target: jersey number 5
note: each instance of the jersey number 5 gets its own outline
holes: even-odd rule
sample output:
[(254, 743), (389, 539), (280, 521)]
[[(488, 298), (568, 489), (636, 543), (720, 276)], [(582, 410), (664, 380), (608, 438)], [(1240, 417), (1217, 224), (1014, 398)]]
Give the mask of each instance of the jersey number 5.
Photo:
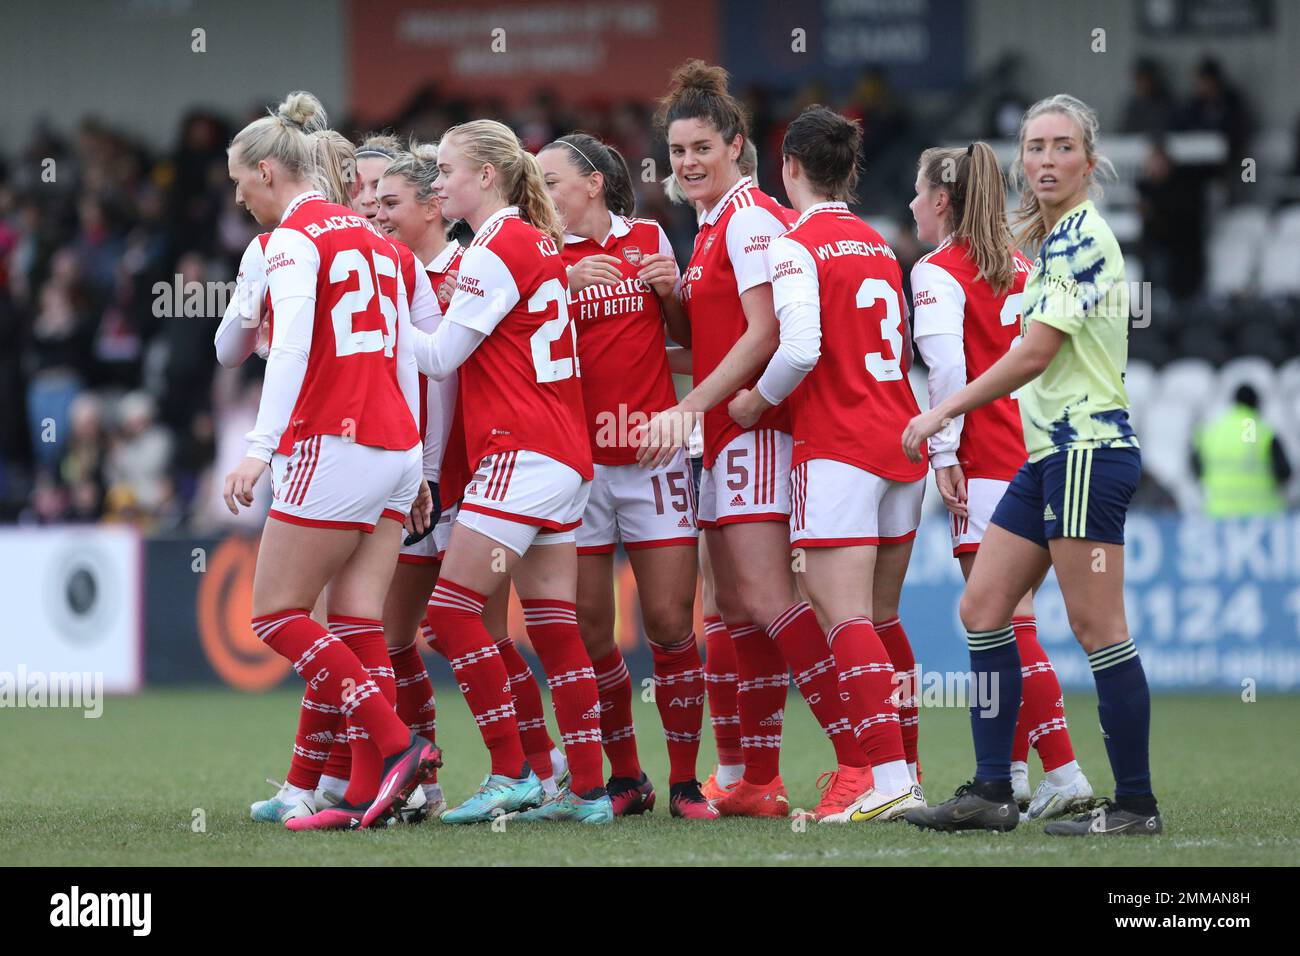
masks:
[[(345, 282), (353, 273), (357, 275), (358, 289), (342, 294), (330, 313), (335, 336), (337, 357), (344, 357), (356, 354), (383, 351), (386, 357), (392, 357), (395, 338), (394, 329), (398, 313), (394, 301), (376, 288), (371, 269), (362, 250), (352, 248), (338, 251), (330, 265), (330, 281), (335, 284)], [(378, 290), (380, 312), (384, 320), (384, 329), (354, 330), (354, 316), (369, 310), (371, 301)], [(397, 265), (393, 259), (377, 253), (372, 253), (374, 277), (397, 278)]]
[[(538, 382), (543, 383), (561, 381), (580, 374), (577, 356), (576, 329), (567, 312), (567, 295), (561, 282), (557, 279), (550, 279), (543, 283), (528, 301), (527, 306), (530, 313), (545, 312), (549, 304), (555, 302), (557, 309), (556, 317), (545, 322), (530, 337), (531, 352)], [(552, 344), (563, 337), (567, 329), (570, 334), (573, 348), (573, 358), (552, 359)]]
[(856, 297), (856, 306), (860, 309), (870, 309), (878, 302), (884, 301), (885, 317), (880, 320), (880, 332), (882, 338), (888, 345), (894, 357), (888, 359), (883, 352), (868, 353), (865, 357), (865, 368), (877, 381), (886, 382), (902, 379), (902, 360), (903, 338), (901, 329), (902, 323), (902, 311), (898, 291), (885, 280), (878, 278), (868, 278), (863, 280)]

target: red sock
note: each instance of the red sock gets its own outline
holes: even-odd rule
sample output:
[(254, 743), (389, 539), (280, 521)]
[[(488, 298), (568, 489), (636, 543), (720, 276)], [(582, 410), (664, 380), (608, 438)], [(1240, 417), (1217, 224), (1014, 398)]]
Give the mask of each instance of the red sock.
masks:
[(893, 668), (882, 642), (868, 619), (860, 617), (846, 620), (832, 627), (828, 635), (828, 641), (835, 659), (841, 695), (853, 726), (854, 732), (872, 766), (906, 759), (899, 722), (899, 709), (895, 703), (896, 687)]
[(266, 644), (293, 664), (294, 668), (320, 695), (327, 704), (339, 707), (343, 718), (363, 729), (384, 758), (406, 750), (410, 740), (409, 730), (399, 719), (377, 685), (351, 650), (312, 619), (306, 609), (287, 609), (251, 619), (253, 629)]
[[(388, 703), (395, 707), (396, 697), (394, 674), (384, 640), (382, 622), (377, 620), (331, 615), (328, 619), (329, 632), (341, 641), (353, 652)], [(347, 726), (348, 741), (352, 756), (352, 770), (344, 799), (354, 805), (364, 805), (373, 800), (377, 792), (382, 772), (382, 756), (365, 729), (350, 719)]]
[(444, 579), (440, 579), (430, 598), (426, 620), (436, 643), (447, 657), (490, 754), (491, 773), (514, 778), (520, 777), (525, 759), (521, 745), (505, 667), (490, 635), (482, 623), (484, 598), (474, 591)]
[(553, 706), (571, 773), (571, 791), (580, 796), (604, 786), (601, 744), (600, 700), (593, 668), (577, 627), (576, 605), (571, 602), (547, 599), (521, 600), (528, 634), (547, 675)]
[(300, 706), (300, 716), (287, 781), (290, 785), (307, 790), (314, 790), (318, 785), (332, 747), (336, 739), (345, 751), (346, 728), (339, 708), (324, 701), (318, 689), (308, 685)]
[(806, 700), (814, 716), (832, 743), (838, 765), (861, 768), (867, 765), (867, 759), (854, 734), (840, 698), (836, 662), (811, 606), (804, 601), (786, 609), (768, 629), (767, 633), (779, 648), (782, 655), (794, 674), (794, 681)]
[(691, 633), (679, 643), (663, 646), (652, 644), (656, 704), (664, 730), (670, 762), (670, 785), (696, 780), (696, 767), (701, 735), (705, 690), (702, 664), (695, 635)]
[[(436, 743), (436, 699), (427, 669), (417, 647), (417, 642), (413, 639), (406, 647), (388, 650), (394, 673), (396, 689), (396, 710), (399, 717), (411, 729), (432, 743)], [(429, 782), (437, 782), (436, 771)]]
[(629, 673), (619, 650), (616, 646), (610, 653), (592, 663), (600, 699), (600, 724), (604, 751), (609, 759), (612, 777), (624, 777), (639, 780), (642, 772), (638, 758), (632, 714), (632, 685)]
[(779, 772), (779, 755), (789, 677), (787, 664), (776, 645), (761, 629), (752, 624), (727, 624), (736, 654), (738, 674), (737, 697), (745, 780), (751, 784), (762, 785), (769, 783)]
[(1061, 686), (1050, 661), (1038, 641), (1036, 622), (1034, 617), (1014, 617), (1012, 622), (1022, 663), (1022, 702), (1017, 727), (1017, 741), (1023, 733), (1026, 746), (1019, 758), (1013, 753), (1013, 760), (1027, 760), (1028, 746), (1032, 745), (1038, 752), (1044, 771), (1054, 770), (1075, 759), (1065, 719)]
[(706, 655), (704, 670), (710, 716), (716, 746), (718, 763), (724, 765), (739, 765), (743, 763), (743, 755), (740, 744), (740, 722), (737, 703), (738, 666), (733, 642), (721, 617), (705, 617)]
[(919, 711), (915, 689), (916, 673), (915, 657), (899, 617), (891, 620), (874, 625), (874, 630), (883, 646), (894, 669), (894, 679), (898, 692), (897, 698), (900, 702), (898, 709), (904, 752), (908, 763), (918, 763)]
[(506, 637), (495, 643), (509, 675), (510, 691), (515, 708), (521, 744), (531, 769), (543, 780), (553, 777), (551, 755), (554, 745), (547, 729), (539, 685), (530, 667), (510, 638)]

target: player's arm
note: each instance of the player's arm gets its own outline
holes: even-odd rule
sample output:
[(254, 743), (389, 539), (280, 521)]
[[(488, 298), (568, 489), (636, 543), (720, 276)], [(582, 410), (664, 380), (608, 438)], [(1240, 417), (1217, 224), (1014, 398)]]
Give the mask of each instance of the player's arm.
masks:
[(484, 246), (473, 246), (465, 252), (459, 269), (457, 287), (444, 318), (431, 335), (415, 329), (415, 353), (419, 370), (441, 382), (464, 362), (520, 300), (518, 288), (509, 270), (496, 254)]
[(689, 347), (691, 339), (688, 319), (678, 296), (681, 277), (673, 249), (663, 229), (658, 226), (659, 247), (656, 253), (644, 260), (637, 275), (656, 292), (669, 337), (676, 343)]
[(242, 365), (257, 349), (260, 327), (264, 319), (263, 304), (266, 286), (265, 260), (260, 241), (256, 236), (249, 244), (242, 255), (234, 292), (226, 307), (222, 320), (214, 336), (214, 343), (218, 361), (223, 367), (232, 368)]
[[(397, 273), (398, 286), (396, 303), (397, 311), (395, 334), (396, 338), (396, 373), (398, 384), (414, 423), (418, 426), (420, 415), (419, 375), (414, 356), (414, 327), (402, 270), (398, 268)], [(416, 277), (424, 273), (417, 260)]]
[(276, 228), (266, 247), (267, 283), (277, 320), (276, 334), (269, 353), (257, 418), (253, 430), (246, 435), (249, 442), (246, 458), (227, 476), (224, 497), (232, 513), (238, 514), (236, 502), (252, 506), (254, 485), (269, 464), (292, 415), (306, 375), (315, 319), (317, 273), (319, 268), (319, 255), (314, 244), (298, 232)]
[(641, 430), (642, 443), (637, 462), (643, 467), (661, 467), (685, 443), (697, 418), (731, 396), (767, 364), (779, 344), (778, 324), (773, 304), (767, 252), (773, 238), (784, 232), (786, 228), (763, 207), (751, 206), (737, 211), (729, 221), (726, 240), (746, 323), (745, 331), (711, 373), (674, 407), (659, 413)]
[(921, 461), (920, 443), (949, 425), (954, 418), (1009, 394), (1039, 376), (1047, 368), (1069, 335), (1046, 322), (1033, 321), (1020, 344), (1010, 350), (983, 374), (948, 397), (931, 409), (913, 418), (903, 434), (903, 448), (911, 461)]
[(669, 371), (675, 375), (691, 375), (693, 371), (693, 359), (691, 349), (678, 346), (671, 346), (666, 349)]
[(816, 265), (805, 247), (787, 238), (777, 238), (771, 248), (773, 302), (779, 324), (779, 344), (754, 389), (740, 391), (728, 406), (729, 415), (742, 427), (751, 428), (764, 411), (784, 401), (813, 369), (819, 359), (822, 333), (820, 292)]

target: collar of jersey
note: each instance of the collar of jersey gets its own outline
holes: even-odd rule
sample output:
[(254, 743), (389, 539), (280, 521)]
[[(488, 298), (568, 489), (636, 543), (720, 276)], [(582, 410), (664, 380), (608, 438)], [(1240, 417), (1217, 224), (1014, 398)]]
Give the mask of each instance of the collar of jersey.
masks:
[(460, 246), (457, 241), (451, 240), (444, 248), (432, 261), (425, 266), (426, 271), (439, 272), (445, 272), (447, 267), (455, 253), (459, 250)]
[[(610, 230), (602, 242), (596, 243), (603, 248), (610, 238), (622, 238), (630, 232), (630, 225), (625, 218), (610, 212)], [(564, 239), (565, 245), (589, 241), (596, 242), (596, 240), (572, 234), (566, 233)]]
[(488, 217), (475, 232), (476, 235), (483, 234), (492, 226), (500, 220), (511, 216), (521, 218), (520, 211), (517, 206), (508, 206), (499, 210)]
[(308, 190), (294, 197), (287, 206), (280, 221), (282, 223), (303, 204), (309, 201), (316, 200), (325, 200), (323, 194), (316, 190)]
[(702, 224), (711, 225), (715, 224), (728, 204), (738, 192), (752, 185), (752, 177), (742, 176), (712, 209), (703, 217)]
[(815, 204), (809, 207), (804, 211), (796, 222), (795, 227), (800, 225), (813, 215), (822, 212), (849, 212), (847, 204), (841, 201), (828, 201)]

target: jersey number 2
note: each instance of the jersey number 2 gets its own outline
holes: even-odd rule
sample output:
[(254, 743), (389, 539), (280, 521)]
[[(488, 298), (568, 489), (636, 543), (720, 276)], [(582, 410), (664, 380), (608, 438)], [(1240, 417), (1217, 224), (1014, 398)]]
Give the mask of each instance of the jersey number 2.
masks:
[(880, 321), (880, 332), (882, 338), (889, 346), (894, 358), (887, 358), (883, 352), (868, 353), (865, 357), (865, 368), (877, 381), (886, 382), (902, 379), (902, 360), (903, 338), (901, 329), (902, 314), (898, 293), (886, 280), (878, 278), (868, 278), (863, 280), (856, 297), (856, 306), (860, 309), (868, 309), (883, 300), (887, 314)]
[[(561, 381), (580, 374), (577, 356), (576, 329), (567, 312), (567, 294), (559, 279), (549, 279), (543, 283), (528, 301), (527, 306), (530, 313), (544, 312), (553, 301), (557, 308), (556, 316), (540, 325), (530, 338), (530, 346), (538, 383), (544, 383)], [(552, 344), (562, 338), (567, 330), (570, 334), (573, 347), (573, 358), (552, 359)]]
[[(352, 248), (338, 251), (330, 265), (330, 283), (344, 283), (352, 273), (357, 275), (358, 288), (342, 294), (330, 313), (335, 336), (337, 357), (344, 357), (356, 354), (383, 351), (386, 357), (392, 357), (395, 338), (394, 331), (398, 313), (394, 301), (377, 289), (365, 256), (361, 250)], [(385, 329), (354, 330), (354, 316), (369, 310), (371, 301), (377, 292)], [(397, 266), (395, 260), (373, 252), (373, 272), (376, 277), (397, 278)]]

